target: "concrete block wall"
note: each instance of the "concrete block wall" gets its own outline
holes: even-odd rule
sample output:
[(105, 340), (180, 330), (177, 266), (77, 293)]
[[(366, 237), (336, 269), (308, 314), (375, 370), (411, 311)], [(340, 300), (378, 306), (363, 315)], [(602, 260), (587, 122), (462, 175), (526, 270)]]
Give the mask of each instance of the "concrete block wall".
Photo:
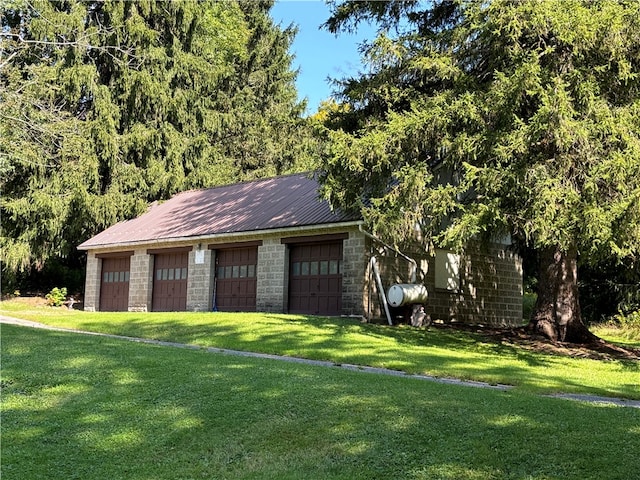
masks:
[(364, 234), (357, 230), (349, 231), (349, 237), (343, 241), (343, 261), (342, 270), (343, 274), (342, 285), (343, 292), (342, 305), (343, 313), (347, 315), (363, 315), (365, 310), (364, 298), (365, 286), (365, 275), (368, 258), (366, 244), (366, 238)]
[(152, 300), (153, 274), (153, 256), (146, 253), (146, 248), (140, 248), (135, 250), (133, 255), (130, 260), (129, 305), (128, 310), (134, 312), (145, 312), (151, 310)]
[(474, 324), (484, 324), (496, 326), (515, 326), (523, 324), (522, 301), (523, 286), (522, 279), (522, 261), (518, 254), (509, 250), (507, 246), (494, 244), (486, 248), (475, 246), (470, 247), (461, 258), (460, 273), (460, 287), (456, 292), (432, 288), (435, 283), (433, 262), (430, 262), (430, 268), (424, 279), (429, 291), (429, 300), (425, 310), (434, 320), (456, 321)]
[[(522, 314), (523, 275), (521, 258), (506, 245), (493, 244), (487, 247), (472, 244), (461, 257), (459, 289), (453, 291), (435, 288), (435, 258), (424, 251), (407, 252), (419, 265), (417, 282), (425, 285), (429, 294), (425, 312), (433, 320), (452, 321), (499, 326), (515, 326), (523, 323)], [(376, 255), (379, 261), (384, 288), (388, 289), (393, 283), (403, 283), (409, 280), (409, 264), (392, 254)], [(371, 295), (364, 295), (371, 305), (372, 316), (383, 317), (383, 313), (379, 303), (377, 288), (374, 282), (368, 279)]]
[(211, 285), (213, 277), (212, 262), (215, 257), (215, 253), (211, 250), (205, 249), (195, 249), (189, 252), (188, 263), (187, 290), (187, 298), (186, 307), (188, 311), (210, 311), (212, 304), (212, 292)]
[(522, 297), (523, 293), (523, 276), (522, 261), (518, 254), (505, 248), (493, 246), (487, 251), (483, 251), (470, 255), (465, 255), (463, 267), (465, 272), (462, 277), (461, 288), (464, 294), (458, 305), (460, 314), (468, 323), (484, 323), (503, 326), (517, 326), (523, 323)]
[(285, 312), (287, 307), (286, 303), (288, 298), (288, 293), (287, 289), (288, 281), (288, 262), (286, 245), (282, 244), (279, 237), (271, 237), (263, 240), (263, 244), (258, 247), (258, 256), (256, 276), (256, 307), (257, 311), (270, 312)]
[[(435, 289), (435, 259), (425, 251), (406, 252), (419, 262), (418, 281), (428, 286), (429, 298), (425, 310), (433, 320), (458, 321), (499, 325), (516, 325), (522, 323), (522, 262), (518, 255), (501, 245), (494, 245), (484, 250), (479, 247), (470, 248), (462, 258), (459, 290), (455, 292)], [(382, 317), (377, 290), (368, 265), (372, 252), (378, 258), (385, 288), (409, 281), (410, 265), (407, 261), (389, 252), (382, 254), (363, 233), (352, 227), (343, 241), (343, 313), (349, 315), (372, 315)], [(257, 282), (257, 310), (267, 312), (286, 312), (288, 308), (288, 246), (281, 242), (282, 235), (275, 234), (267, 236), (245, 236), (240, 241), (262, 240), (262, 245), (258, 247)], [(153, 248), (193, 246), (189, 256), (187, 310), (209, 311), (212, 307), (215, 250), (203, 250), (202, 254), (196, 254), (201, 245), (188, 242), (153, 244)], [(153, 280), (153, 256), (146, 253), (148, 246), (135, 248), (130, 264), (129, 311), (151, 311)], [(94, 311), (99, 309), (101, 270), (102, 260), (90, 251), (87, 258), (87, 273), (85, 287), (85, 310)], [(300, 235), (338, 233), (337, 230), (319, 229), (315, 231), (301, 231)], [(204, 255), (204, 263), (196, 263), (196, 255)]]
[(94, 252), (89, 252), (87, 258), (85, 283), (84, 300), (84, 310), (92, 312), (98, 311), (99, 307), (100, 293), (102, 260), (96, 257)]

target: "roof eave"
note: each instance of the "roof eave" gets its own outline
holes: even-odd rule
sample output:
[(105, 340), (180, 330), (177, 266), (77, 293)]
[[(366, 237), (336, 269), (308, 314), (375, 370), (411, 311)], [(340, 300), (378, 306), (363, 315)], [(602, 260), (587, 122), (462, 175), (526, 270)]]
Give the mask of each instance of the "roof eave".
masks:
[(208, 240), (231, 239), (242, 237), (283, 233), (281, 234), (294, 233), (316, 230), (320, 228), (329, 228), (333, 229), (340, 228), (357, 227), (364, 224), (364, 220), (353, 220), (343, 222), (318, 224), (290, 227), (232, 232), (219, 233), (190, 236), (160, 238), (151, 240), (141, 240), (126, 242), (109, 243), (90, 245), (86, 246), (82, 244), (77, 247), (78, 250), (85, 251), (118, 247), (126, 248), (130, 247), (154, 245), (159, 244), (181, 242), (195, 242)]

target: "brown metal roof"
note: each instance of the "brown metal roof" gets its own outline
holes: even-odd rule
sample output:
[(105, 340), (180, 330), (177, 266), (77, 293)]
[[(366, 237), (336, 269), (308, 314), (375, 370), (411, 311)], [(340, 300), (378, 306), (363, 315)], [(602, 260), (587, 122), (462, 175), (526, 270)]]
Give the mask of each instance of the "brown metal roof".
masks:
[(318, 182), (308, 174), (297, 174), (180, 193), (165, 202), (152, 206), (148, 212), (134, 219), (120, 222), (81, 244), (78, 248), (85, 250), (104, 246), (201, 236), (237, 233), (274, 229), (340, 223), (360, 220), (360, 216), (331, 210), (328, 203), (318, 197)]

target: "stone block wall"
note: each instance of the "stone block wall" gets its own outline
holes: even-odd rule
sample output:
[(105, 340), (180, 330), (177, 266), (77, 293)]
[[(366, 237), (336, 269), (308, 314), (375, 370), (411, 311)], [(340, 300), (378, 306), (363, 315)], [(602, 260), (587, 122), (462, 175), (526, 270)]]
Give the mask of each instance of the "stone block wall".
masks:
[(365, 310), (364, 300), (365, 284), (365, 274), (368, 258), (366, 244), (366, 238), (364, 234), (357, 230), (349, 231), (349, 237), (343, 241), (343, 264), (342, 269), (343, 273), (342, 286), (343, 292), (342, 305), (343, 313), (347, 315), (363, 315)]
[(189, 252), (188, 266), (187, 289), (187, 298), (186, 307), (188, 311), (210, 311), (212, 304), (212, 283), (213, 275), (212, 264), (215, 258), (215, 252), (211, 250), (195, 249)]
[(256, 307), (257, 311), (270, 312), (285, 312), (287, 307), (288, 291), (287, 292), (288, 278), (288, 267), (287, 250), (286, 246), (280, 242), (280, 236), (264, 239), (263, 244), (258, 247), (258, 259), (256, 275), (257, 275)]
[(129, 303), (128, 310), (134, 312), (145, 312), (151, 310), (152, 300), (153, 272), (153, 256), (146, 253), (146, 248), (135, 249), (130, 261)]
[[(406, 253), (418, 262), (417, 282), (426, 285), (430, 297), (424, 310), (434, 320), (455, 321), (501, 325), (516, 325), (522, 323), (522, 263), (520, 257), (505, 246), (496, 244), (484, 249), (477, 246), (469, 249), (460, 259), (459, 283), (455, 291), (435, 288), (435, 259), (426, 252), (417, 249)], [(348, 229), (322, 229), (300, 232), (300, 235), (318, 235), (348, 232), (348, 237), (343, 240), (342, 285), (342, 310), (344, 315), (364, 315), (369, 318), (383, 315), (369, 263), (371, 255), (375, 255), (379, 262), (384, 286), (387, 290), (393, 283), (408, 283), (410, 278), (411, 265), (406, 260), (390, 251), (384, 251), (356, 228)], [(275, 234), (241, 237), (241, 241), (261, 240), (263, 244), (258, 247), (256, 307), (258, 311), (279, 313), (288, 311), (288, 246), (281, 241), (283, 234)], [(211, 311), (214, 281), (215, 250), (201, 250), (201, 244), (185, 241), (159, 245), (154, 243), (153, 248), (192, 246), (193, 250), (189, 252), (187, 310)], [(151, 311), (153, 282), (153, 255), (146, 254), (148, 246), (136, 248), (130, 262), (129, 311)], [(102, 260), (90, 251), (87, 258), (87, 273), (85, 285), (85, 310), (94, 311), (99, 309), (101, 270)]]
[[(424, 311), (432, 320), (451, 321), (499, 326), (517, 326), (523, 323), (522, 314), (523, 275), (521, 258), (506, 245), (493, 244), (487, 247), (472, 245), (460, 256), (459, 285), (457, 289), (436, 288), (435, 267), (435, 258), (427, 253), (414, 251), (407, 254), (418, 262), (417, 282), (426, 285), (429, 297)], [(376, 255), (379, 262), (384, 288), (388, 290), (393, 283), (405, 283), (409, 282), (410, 268), (408, 263), (392, 253), (386, 252), (382, 254), (376, 251)], [(378, 289), (369, 274), (367, 278), (368, 292), (366, 296), (373, 317), (384, 317), (378, 298)]]
[(459, 315), (470, 323), (483, 323), (504, 326), (514, 326), (523, 324), (523, 311), (522, 307), (523, 289), (523, 276), (522, 261), (519, 255), (512, 251), (495, 245), (484, 251), (476, 251), (463, 257), (464, 274), (461, 281), (461, 288), (463, 296), (458, 303)]
[[(461, 256), (459, 289), (452, 291), (430, 287), (428, 305), (424, 310), (435, 320), (456, 321), (474, 324), (484, 324), (496, 326), (516, 326), (523, 323), (522, 302), (523, 287), (522, 280), (522, 261), (518, 254), (509, 250), (507, 246), (494, 244), (488, 247), (472, 246)], [(430, 268), (425, 278), (425, 284), (435, 285), (434, 268)]]
[(102, 261), (93, 252), (89, 252), (87, 258), (85, 284), (84, 299), (84, 310), (92, 312), (98, 311), (100, 298), (101, 273)]

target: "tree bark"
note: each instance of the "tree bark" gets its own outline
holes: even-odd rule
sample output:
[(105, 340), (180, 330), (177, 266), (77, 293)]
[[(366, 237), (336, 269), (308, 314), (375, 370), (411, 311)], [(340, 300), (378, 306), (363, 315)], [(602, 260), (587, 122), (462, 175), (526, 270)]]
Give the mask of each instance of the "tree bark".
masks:
[(556, 247), (549, 247), (539, 251), (538, 280), (538, 297), (527, 330), (539, 333), (553, 341), (579, 343), (583, 344), (596, 342), (599, 338), (589, 332), (582, 319), (578, 291), (577, 266), (577, 252), (574, 247), (566, 251)]

